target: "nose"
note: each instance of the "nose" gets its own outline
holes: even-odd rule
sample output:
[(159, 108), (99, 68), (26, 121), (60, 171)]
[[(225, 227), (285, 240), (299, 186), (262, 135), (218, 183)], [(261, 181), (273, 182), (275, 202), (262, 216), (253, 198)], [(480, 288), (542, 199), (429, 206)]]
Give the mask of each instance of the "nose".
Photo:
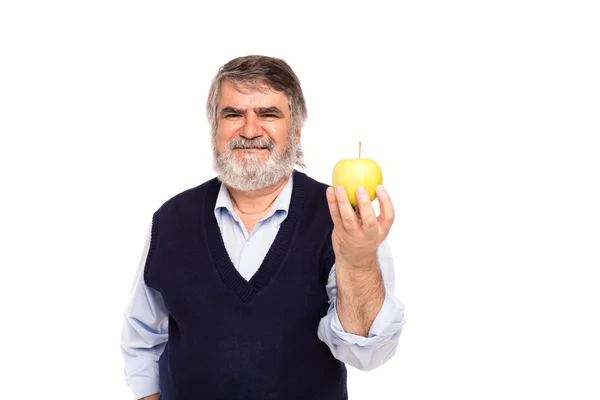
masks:
[(249, 139), (263, 135), (261, 129), (259, 125), (257, 116), (253, 113), (249, 113), (244, 120), (244, 124), (239, 135)]

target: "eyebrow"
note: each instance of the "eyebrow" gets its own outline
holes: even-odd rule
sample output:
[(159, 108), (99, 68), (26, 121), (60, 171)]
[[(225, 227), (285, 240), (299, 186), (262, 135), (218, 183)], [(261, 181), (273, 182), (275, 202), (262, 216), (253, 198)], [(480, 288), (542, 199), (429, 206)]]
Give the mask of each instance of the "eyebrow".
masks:
[[(272, 106), (270, 107), (260, 107), (255, 109), (256, 113), (261, 115), (268, 114), (275, 114), (281, 117), (285, 116), (283, 113), (277, 106)], [(229, 106), (225, 106), (219, 113), (221, 116), (232, 113), (235, 114), (242, 114), (246, 111), (241, 109)]]
[(282, 117), (284, 116), (283, 112), (277, 107), (273, 106), (271, 107), (262, 107), (257, 109), (257, 114), (275, 114)]
[(219, 114), (222, 116), (226, 114), (232, 113), (237, 114), (242, 114), (243, 112), (243, 110), (236, 108), (228, 106), (226, 106), (221, 110)]

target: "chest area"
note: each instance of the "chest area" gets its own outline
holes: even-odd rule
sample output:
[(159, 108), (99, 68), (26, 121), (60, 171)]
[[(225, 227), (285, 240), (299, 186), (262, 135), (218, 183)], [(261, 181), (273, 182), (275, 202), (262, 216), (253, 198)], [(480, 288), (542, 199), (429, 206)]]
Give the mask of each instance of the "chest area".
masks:
[[(254, 260), (254, 265), (258, 267), (250, 279), (243, 278), (243, 272), (233, 266), (233, 262), (226, 252), (221, 257), (211, 252), (208, 243), (200, 243), (196, 250), (190, 251), (183, 248), (157, 248), (154, 269), (157, 282), (169, 313), (177, 320), (211, 320), (216, 323), (221, 319), (234, 315), (242, 319), (253, 315), (249, 310), (261, 314), (294, 315), (298, 318), (310, 318), (315, 315), (324, 315), (328, 306), (328, 299), (326, 291), (327, 274), (322, 267), (320, 257), (322, 250), (317, 243), (291, 242), (286, 252), (280, 251), (283, 244), (276, 238), (269, 248), (261, 250)], [(248, 263), (252, 253), (241, 251), (240, 256), (242, 261)], [(221, 307), (228, 312), (223, 314), (213, 312)], [(257, 319), (256, 315), (250, 319)]]

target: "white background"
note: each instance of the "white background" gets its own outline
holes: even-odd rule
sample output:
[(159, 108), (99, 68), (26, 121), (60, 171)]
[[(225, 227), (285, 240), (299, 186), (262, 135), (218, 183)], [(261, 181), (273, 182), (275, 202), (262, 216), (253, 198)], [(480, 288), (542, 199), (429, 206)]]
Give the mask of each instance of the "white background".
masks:
[(119, 344), (121, 320), (152, 212), (169, 197), (212, 177), (209, 129), (204, 112), (207, 88), (218, 67), (235, 56), (260, 53), (286, 59), (301, 78), (310, 116), (302, 137), (311, 176), (328, 183), (336, 160), (357, 155), (357, 141), (363, 141), (363, 156), (379, 160), (398, 214), (390, 239), (396, 261), (397, 294), (406, 305), (406, 324), (396, 356), (383, 367), (367, 373), (349, 369), (350, 399), (600, 399), (600, 293), (597, 272), (600, 266), (600, 56), (600, 15), (593, 1), (518, 1), (443, 1), (343, 3), (321, 1), (317, 4), (252, 1), (243, 2), (7, 1), (0, 6), (1, 260), (1, 389), (3, 398), (128, 399), (132, 396), (124, 383)]

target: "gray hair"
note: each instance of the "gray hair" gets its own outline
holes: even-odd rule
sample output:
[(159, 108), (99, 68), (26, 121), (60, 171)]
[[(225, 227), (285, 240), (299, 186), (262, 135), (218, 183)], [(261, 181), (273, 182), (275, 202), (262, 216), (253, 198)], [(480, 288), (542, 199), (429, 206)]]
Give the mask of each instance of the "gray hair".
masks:
[(206, 109), (208, 120), (211, 126), (213, 138), (216, 134), (217, 128), (217, 107), (219, 99), (221, 83), (225, 78), (235, 85), (242, 83), (252, 88), (262, 90), (258, 83), (263, 82), (275, 91), (285, 92), (290, 107), (291, 121), (291, 128), (295, 132), (302, 129), (307, 118), (306, 104), (299, 80), (289, 65), (283, 59), (256, 55), (250, 55), (233, 59), (221, 67), (213, 79), (209, 91)]

